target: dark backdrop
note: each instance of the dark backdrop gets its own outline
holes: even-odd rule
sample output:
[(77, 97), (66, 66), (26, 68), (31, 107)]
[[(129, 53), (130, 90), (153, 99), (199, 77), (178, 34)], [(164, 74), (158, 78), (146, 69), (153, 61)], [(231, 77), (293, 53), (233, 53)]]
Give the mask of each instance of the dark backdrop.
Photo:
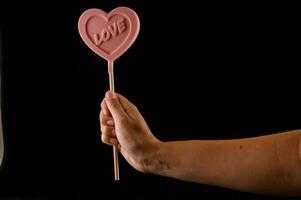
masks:
[(82, 42), (77, 30), (77, 22), (80, 15), (84, 10), (94, 7), (108, 11), (119, 6), (130, 6), (140, 15), (141, 30), (135, 43), (126, 53), (115, 62), (116, 90), (127, 97), (138, 106), (155, 135), (161, 140), (212, 139), (228, 139), (262, 135), (300, 128), (301, 124), (300, 113), (300, 17), (295, 5), (273, 4), (206, 4), (195, 1), (148, 1), (130, 0), (118, 1), (84, 0), (80, 3), (57, 1), (1, 1), (0, 13), (3, 59), (2, 73), (3, 79), (2, 101), (5, 148), (5, 155), (0, 177), (0, 196), (27, 197), (109, 197), (144, 199), (160, 199), (167, 197), (178, 199), (210, 199), (215, 198), (238, 199), (268, 199), (272, 197), (251, 194), (210, 186), (188, 183), (163, 177), (142, 174), (134, 170), (121, 158), (121, 181), (117, 183), (113, 181), (112, 148), (102, 144), (100, 140), (100, 129), (98, 119), (99, 105), (108, 87), (106, 62), (95, 54)]

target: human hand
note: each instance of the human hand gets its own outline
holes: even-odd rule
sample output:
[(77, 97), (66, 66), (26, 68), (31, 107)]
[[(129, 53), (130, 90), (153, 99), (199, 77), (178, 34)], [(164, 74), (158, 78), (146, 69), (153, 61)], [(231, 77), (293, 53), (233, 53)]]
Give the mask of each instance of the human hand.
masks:
[(144, 172), (148, 172), (147, 166), (150, 161), (151, 157), (155, 154), (159, 147), (160, 141), (153, 135), (143, 117), (138, 110), (136, 106), (126, 99), (126, 98), (119, 94), (108, 91), (105, 97), (101, 103), (100, 122), (102, 134), (101, 137), (103, 143), (110, 145), (118, 145), (118, 149), (130, 165), (139, 171)]

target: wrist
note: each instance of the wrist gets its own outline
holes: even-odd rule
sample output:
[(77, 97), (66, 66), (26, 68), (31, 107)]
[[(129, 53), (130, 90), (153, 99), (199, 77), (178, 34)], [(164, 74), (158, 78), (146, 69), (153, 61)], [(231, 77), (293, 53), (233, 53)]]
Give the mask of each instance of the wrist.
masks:
[(150, 150), (147, 156), (143, 159), (142, 164), (144, 167), (146, 173), (154, 174), (159, 175), (165, 175), (167, 170), (170, 168), (166, 158), (168, 157), (168, 151), (167, 147), (166, 142), (158, 141), (153, 145), (153, 149)]

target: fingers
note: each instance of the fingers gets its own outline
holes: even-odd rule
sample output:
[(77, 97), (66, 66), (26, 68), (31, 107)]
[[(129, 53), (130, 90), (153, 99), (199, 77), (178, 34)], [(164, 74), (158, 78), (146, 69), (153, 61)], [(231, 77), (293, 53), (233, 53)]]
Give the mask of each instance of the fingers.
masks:
[(111, 116), (109, 117), (106, 116), (103, 111), (101, 111), (99, 116), (100, 124), (103, 125), (111, 126), (115, 126), (115, 124), (113, 118)]
[(101, 139), (103, 143), (110, 145), (117, 145), (118, 143), (117, 137), (116, 136), (115, 127), (109, 126), (102, 126), (101, 129), (102, 134), (101, 135)]
[(115, 131), (115, 124), (117, 124), (117, 127), (121, 128), (125, 128), (127, 126), (124, 126), (127, 121), (129, 116), (133, 116), (137, 113), (137, 109), (135, 105), (133, 104), (123, 96), (119, 94), (108, 91), (106, 94), (105, 98), (101, 103), (100, 122), (101, 126), (102, 136), (101, 137), (103, 142), (110, 145), (114, 144), (114, 145), (118, 144), (118, 142)]
[(115, 127), (113, 119), (110, 115), (109, 117), (107, 112), (106, 115), (104, 109), (102, 109), (99, 116), (100, 120), (100, 125), (102, 134), (101, 135), (101, 139), (103, 143), (110, 145), (114, 145), (118, 144), (118, 141), (116, 137)]
[(105, 101), (105, 99), (103, 99), (101, 103), (101, 110), (104, 114), (105, 116), (110, 117), (111, 117), (111, 114), (109, 110)]

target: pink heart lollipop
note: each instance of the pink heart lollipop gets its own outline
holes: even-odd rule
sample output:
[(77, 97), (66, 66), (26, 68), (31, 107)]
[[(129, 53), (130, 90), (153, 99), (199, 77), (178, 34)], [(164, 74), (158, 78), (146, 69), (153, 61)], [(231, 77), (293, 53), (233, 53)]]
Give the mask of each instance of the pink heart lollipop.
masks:
[[(119, 7), (112, 10), (109, 14), (99, 9), (88, 9), (81, 15), (79, 19), (78, 26), (79, 32), (81, 37), (89, 48), (91, 49), (97, 54), (108, 61), (108, 68), (109, 76), (110, 90), (115, 91), (114, 82), (113, 64), (116, 59), (120, 56), (132, 45), (136, 38), (138, 34), (140, 28), (140, 24), (138, 16), (134, 11), (129, 8), (125, 7)], [(115, 180), (120, 180), (119, 175), (118, 152), (117, 146), (114, 145), (113, 149), (114, 161), (114, 168)]]
[[(109, 14), (99, 9), (89, 9), (84, 12), (80, 17), (78, 24), (79, 32), (82, 38), (89, 48), (93, 50), (97, 54), (111, 63), (124, 53), (134, 42), (139, 32), (140, 26), (138, 15), (134, 11), (129, 8), (125, 7), (119, 7), (112, 10)], [(109, 73), (114, 69), (109, 65)]]

